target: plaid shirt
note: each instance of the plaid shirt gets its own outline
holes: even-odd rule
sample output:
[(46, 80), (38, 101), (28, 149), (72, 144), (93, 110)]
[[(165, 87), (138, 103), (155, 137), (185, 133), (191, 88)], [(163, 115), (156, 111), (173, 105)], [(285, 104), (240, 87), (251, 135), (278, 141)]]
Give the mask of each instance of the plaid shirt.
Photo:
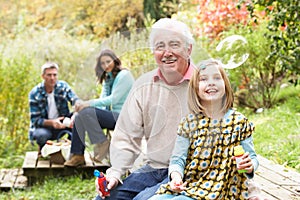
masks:
[[(35, 129), (39, 127), (43, 127), (44, 121), (46, 119), (48, 119), (48, 103), (47, 99), (48, 95), (44, 87), (44, 81), (36, 86), (30, 91), (29, 96), (30, 118), (29, 140), (33, 140), (33, 133)], [(77, 95), (73, 92), (70, 86), (64, 81), (57, 81), (57, 82), (54, 88), (54, 96), (59, 116), (66, 116), (70, 115), (70, 112), (68, 102), (72, 105), (79, 99)]]

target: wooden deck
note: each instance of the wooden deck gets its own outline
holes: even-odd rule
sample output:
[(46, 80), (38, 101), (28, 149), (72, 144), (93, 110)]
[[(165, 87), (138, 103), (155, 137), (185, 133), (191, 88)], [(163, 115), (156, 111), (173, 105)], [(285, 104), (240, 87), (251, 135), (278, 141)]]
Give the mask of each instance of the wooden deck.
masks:
[(0, 172), (0, 189), (2, 190), (19, 189), (23, 189), (27, 187), (27, 177), (23, 175), (23, 170), (21, 169), (1, 169)]
[(270, 200), (300, 200), (300, 174), (295, 171), (286, 168), (281, 165), (275, 164), (269, 160), (263, 157), (259, 156), (258, 157), (260, 165), (255, 175), (254, 181), (260, 185), (264, 196)]
[(83, 175), (86, 177), (92, 177), (93, 175), (94, 169), (99, 169), (97, 170), (105, 171), (109, 167), (109, 163), (102, 163), (94, 162), (91, 157), (90, 153), (88, 152), (85, 153), (85, 160), (86, 164), (82, 166), (78, 167), (66, 167), (62, 164), (56, 164), (52, 163), (50, 159), (44, 160), (46, 159), (40, 158), (38, 157), (38, 153), (35, 151), (31, 151), (33, 152), (26, 152), (25, 158), (22, 166), (24, 177), (25, 175), (28, 179), (28, 184), (30, 185), (36, 181), (37, 179), (41, 179), (45, 177), (46, 176), (67, 176), (74, 175), (78, 174)]
[[(23, 188), (32, 184), (36, 179), (45, 177), (46, 176), (67, 176), (77, 174), (83, 174), (88, 177), (92, 177), (94, 169), (105, 171), (110, 166), (107, 164), (92, 162), (91, 155), (87, 152), (85, 155), (86, 165), (75, 168), (65, 167), (62, 165), (53, 164), (48, 160), (39, 159), (36, 152), (27, 152), (24, 161), (22, 169), (0, 169), (0, 189)], [(293, 170), (274, 163), (259, 155), (258, 157), (260, 165), (254, 179), (255, 183), (259, 184), (262, 191), (263, 196), (269, 200), (300, 200), (300, 174)], [(142, 163), (142, 158), (140, 158), (138, 163)]]

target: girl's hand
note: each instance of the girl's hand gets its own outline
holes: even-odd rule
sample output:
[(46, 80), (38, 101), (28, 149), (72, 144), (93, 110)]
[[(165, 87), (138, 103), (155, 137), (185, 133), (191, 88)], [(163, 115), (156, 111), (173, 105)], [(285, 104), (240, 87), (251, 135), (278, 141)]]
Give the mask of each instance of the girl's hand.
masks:
[(177, 172), (172, 172), (171, 175), (171, 179), (172, 179), (170, 183), (169, 181), (170, 189), (175, 192), (180, 192), (187, 188), (185, 186), (187, 185), (186, 181), (184, 184), (181, 177), (181, 175)]
[(252, 173), (254, 169), (254, 166), (253, 166), (251, 158), (250, 159), (249, 154), (247, 151), (242, 157), (242, 159), (239, 164), (237, 169), (240, 170), (245, 169), (246, 171), (246, 173)]

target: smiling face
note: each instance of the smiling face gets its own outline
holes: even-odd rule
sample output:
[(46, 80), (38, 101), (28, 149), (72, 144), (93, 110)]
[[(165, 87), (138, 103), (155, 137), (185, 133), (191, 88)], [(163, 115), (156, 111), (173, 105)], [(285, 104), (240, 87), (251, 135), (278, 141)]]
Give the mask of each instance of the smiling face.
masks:
[(216, 103), (221, 106), (223, 97), (225, 94), (225, 84), (221, 73), (217, 65), (209, 65), (202, 69), (201, 70), (199, 76), (199, 89), (198, 94), (201, 100), (201, 104), (206, 105), (211, 104), (212, 102)]
[(166, 30), (162, 30), (154, 39), (154, 56), (159, 68), (160, 69), (165, 80), (169, 84), (176, 84), (182, 79), (188, 68), (189, 58), (191, 51), (191, 45), (187, 45), (187, 43), (184, 39), (184, 37), (177, 32), (170, 31)]
[(107, 72), (111, 72), (113, 69), (115, 65), (113, 59), (109, 56), (104, 55), (104, 57), (103, 55), (100, 59), (101, 66), (103, 70)]

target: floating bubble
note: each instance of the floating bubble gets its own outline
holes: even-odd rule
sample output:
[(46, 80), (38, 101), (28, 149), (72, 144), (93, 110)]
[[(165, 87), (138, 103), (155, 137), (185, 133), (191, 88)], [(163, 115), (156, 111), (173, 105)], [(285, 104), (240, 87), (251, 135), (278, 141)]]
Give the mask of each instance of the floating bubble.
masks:
[(243, 53), (246, 51), (245, 49), (247, 42), (247, 40), (243, 37), (239, 35), (234, 35), (227, 37), (218, 44), (216, 48), (217, 51), (222, 53), (222, 57), (221, 61), (224, 68), (231, 69), (236, 68), (242, 65), (248, 58), (249, 57), (249, 53)]

